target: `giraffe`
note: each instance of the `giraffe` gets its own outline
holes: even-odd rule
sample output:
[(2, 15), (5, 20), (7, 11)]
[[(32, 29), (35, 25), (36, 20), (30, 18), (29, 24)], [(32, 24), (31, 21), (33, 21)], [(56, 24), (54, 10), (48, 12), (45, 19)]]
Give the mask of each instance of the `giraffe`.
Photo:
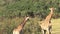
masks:
[(48, 16), (40, 23), (39, 24), (41, 28), (42, 34), (46, 34), (47, 31), (47, 34), (51, 34), (51, 26), (52, 28), (51, 20), (54, 10), (54, 8), (52, 7), (48, 9), (50, 10), (50, 12)]
[(13, 34), (20, 34), (21, 32), (21, 31), (29, 18), (30, 17), (25, 17), (21, 24), (17, 26), (18, 27), (13, 30)]

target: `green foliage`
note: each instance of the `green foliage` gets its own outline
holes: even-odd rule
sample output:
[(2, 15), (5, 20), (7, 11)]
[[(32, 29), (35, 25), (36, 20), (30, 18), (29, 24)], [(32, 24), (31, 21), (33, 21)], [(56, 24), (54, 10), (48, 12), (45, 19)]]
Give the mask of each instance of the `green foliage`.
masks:
[[(0, 9), (0, 16), (7, 16), (7, 17), (10, 17), (10, 16), (13, 17), (13, 16), (17, 16), (18, 15), (18, 16), (25, 16), (27, 14), (27, 12), (29, 12), (30, 11), (34, 13), (34, 15), (39, 14), (39, 16), (41, 16), (42, 19), (42, 15), (43, 17), (45, 16), (48, 15), (49, 12), (49, 8), (52, 7), (52, 6), (56, 8), (56, 10), (55, 10), (56, 12), (54, 14), (57, 12), (57, 13), (60, 13), (59, 9), (60, 10), (60, 0), (0, 0), (1, 1), (0, 4), (1, 6), (0, 7), (2, 8)], [(3, 11), (3, 12), (2, 12)], [(41, 13), (42, 13), (42, 14)], [(44, 13), (44, 14), (43, 14)], [(19, 14), (20, 14), (20, 15)], [(41, 14), (41, 15), (40, 15)], [(58, 14), (57, 14), (58, 15)], [(60, 15), (59, 15), (60, 16)], [(54, 16), (55, 17), (55, 16)]]

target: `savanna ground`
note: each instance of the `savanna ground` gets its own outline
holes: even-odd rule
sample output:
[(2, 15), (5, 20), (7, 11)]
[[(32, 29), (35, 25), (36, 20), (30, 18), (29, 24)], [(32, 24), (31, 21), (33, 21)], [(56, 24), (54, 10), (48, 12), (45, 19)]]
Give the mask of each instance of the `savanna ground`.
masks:
[[(22, 22), (23, 18), (21, 17), (22, 18), (15, 17), (17, 18), (9, 19), (7, 18), (6, 20), (4, 17), (4, 19), (0, 21), (0, 34), (12, 34), (12, 30)], [(23, 34), (41, 34), (40, 28), (37, 22), (38, 21), (40, 20), (37, 18), (31, 18), (31, 19), (26, 22), (28, 23), (26, 23), (24, 28), (23, 29)], [(60, 18), (58, 19), (54, 19), (50, 20), (52, 21), (52, 34), (60, 34), (60, 25), (59, 27), (60, 23)]]
[(60, 18), (58, 19), (52, 19), (52, 34), (60, 34)]

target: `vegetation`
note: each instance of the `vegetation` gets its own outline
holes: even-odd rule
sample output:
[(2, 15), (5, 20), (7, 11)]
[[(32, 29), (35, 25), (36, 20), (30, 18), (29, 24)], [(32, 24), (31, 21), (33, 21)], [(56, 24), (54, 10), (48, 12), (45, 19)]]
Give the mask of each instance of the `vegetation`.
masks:
[[(59, 18), (60, 16), (60, 0), (0, 0), (0, 34), (12, 34), (12, 30), (21, 23), (24, 17), (24, 16), (28, 15), (26, 16), (31, 16), (35, 18), (32, 18), (28, 21), (23, 29), (23, 34), (41, 34), (39, 24), (38, 26), (38, 21), (40, 21), (40, 20), (45, 18), (49, 13), (50, 12), (49, 9), (51, 7), (55, 7), (56, 9), (54, 13), (53, 18)], [(55, 25), (56, 24), (59, 23), (60, 25), (59, 20), (57, 20), (58, 22), (57, 23), (53, 20), (52, 19), (54, 26), (53, 24), (53, 32), (51, 33), (56, 34), (58, 33), (59, 34), (59, 32), (53, 33), (55, 30), (56, 32), (55, 28), (58, 29), (58, 27), (55, 27)], [(56, 25), (56, 26), (60, 26), (58, 25)]]
[(60, 19), (53, 19), (52, 22), (52, 34), (59, 34), (60, 32), (60, 28), (59, 23), (60, 25), (59, 21), (60, 23)]
[[(20, 18), (17, 17), (13, 19), (4, 19), (4, 20), (0, 22), (0, 34), (12, 34), (13, 29), (16, 27), (22, 22), (23, 18), (22, 17)], [(41, 34), (40, 26), (38, 25), (38, 21), (41, 19), (34, 17), (36, 18), (32, 18), (28, 21), (27, 22), (24, 27), (22, 31), (23, 34)], [(60, 25), (59, 21), (60, 23), (60, 18), (58, 19), (54, 19), (50, 20), (52, 21), (52, 34), (58, 34), (56, 33), (60, 34), (60, 28), (59, 23)]]
[(7, 18), (12, 17), (20, 16), (18, 17), (23, 16), (24, 16), (28, 14), (28, 12), (34, 12), (32, 13), (36, 16), (37, 15), (39, 15), (40, 18), (44, 17), (43, 18), (47, 15), (48, 15), (50, 6), (51, 7), (55, 7), (56, 9), (54, 15), (55, 18), (57, 14), (58, 18), (60, 15), (60, 0), (0, 0), (0, 16), (9, 17)]

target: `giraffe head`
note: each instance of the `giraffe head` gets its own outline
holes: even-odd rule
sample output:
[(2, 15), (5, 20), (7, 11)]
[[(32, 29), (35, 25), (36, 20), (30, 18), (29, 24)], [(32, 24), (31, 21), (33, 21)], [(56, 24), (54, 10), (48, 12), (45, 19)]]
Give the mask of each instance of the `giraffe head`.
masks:
[(57, 8), (52, 7), (50, 8), (49, 9), (49, 10), (53, 11), (55, 11), (53, 10)]
[(26, 17), (25, 20), (28, 20), (29, 18), (30, 17)]

